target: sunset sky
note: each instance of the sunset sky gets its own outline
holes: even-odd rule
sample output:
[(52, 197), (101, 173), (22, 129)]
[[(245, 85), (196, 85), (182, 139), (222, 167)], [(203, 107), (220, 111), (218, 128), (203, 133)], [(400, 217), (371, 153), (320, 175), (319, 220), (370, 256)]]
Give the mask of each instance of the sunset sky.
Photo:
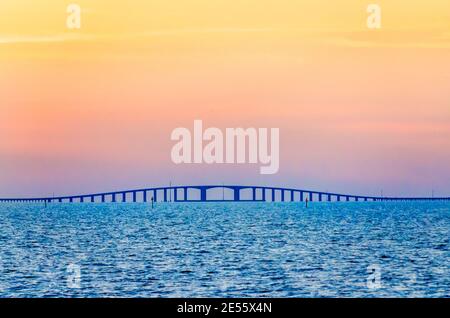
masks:
[[(200, 184), (219, 183), (277, 185), (379, 196), (382, 188), (385, 195), (432, 195), (450, 196), (450, 0), (411, 1), (313, 0), (130, 0), (126, 1), (74, 0), (82, 8), (80, 30), (66, 28), (68, 1), (42, 0), (0, 0), (0, 197), (84, 193), (173, 184)], [(178, 127), (192, 128), (194, 119), (201, 119), (206, 127), (280, 127), (280, 171), (274, 175), (259, 175), (259, 165), (175, 165), (170, 159), (172, 130)], [(382, 9), (382, 29), (368, 29), (366, 8), (371, 3), (378, 3)]]

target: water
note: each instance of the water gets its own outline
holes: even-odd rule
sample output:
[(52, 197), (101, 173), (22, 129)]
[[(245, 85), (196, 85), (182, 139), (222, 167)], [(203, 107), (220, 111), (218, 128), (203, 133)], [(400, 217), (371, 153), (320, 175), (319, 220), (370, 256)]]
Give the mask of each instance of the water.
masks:
[(450, 297), (450, 205), (446, 203), (384, 203), (380, 202), (324, 203), (315, 202), (307, 209), (300, 203), (175, 203), (159, 204), (153, 209), (148, 205), (140, 203), (112, 204), (87, 203), (59, 204), (0, 204), (0, 297)]

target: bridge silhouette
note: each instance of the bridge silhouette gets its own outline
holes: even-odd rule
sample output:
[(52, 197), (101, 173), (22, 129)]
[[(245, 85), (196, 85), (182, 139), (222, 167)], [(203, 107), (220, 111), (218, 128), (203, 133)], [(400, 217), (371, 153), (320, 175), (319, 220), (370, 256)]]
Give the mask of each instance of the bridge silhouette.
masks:
[[(158, 187), (100, 193), (86, 194), (67, 196), (60, 196), (28, 198), (0, 198), (0, 202), (71, 202), (150, 202), (153, 200), (155, 202), (286, 202), (319, 201), (336, 202), (343, 201), (347, 202), (354, 201), (423, 201), (450, 201), (450, 197), (395, 197), (371, 196), (344, 194), (291, 188), (260, 186), (230, 185), (185, 185), (181, 186)], [(209, 191), (215, 189), (223, 189), (223, 194), (222, 199), (213, 199), (207, 195)], [(224, 190), (231, 190), (231, 199), (225, 199)], [(245, 193), (248, 198), (244, 198), (243, 191), (247, 191), (251, 193)]]

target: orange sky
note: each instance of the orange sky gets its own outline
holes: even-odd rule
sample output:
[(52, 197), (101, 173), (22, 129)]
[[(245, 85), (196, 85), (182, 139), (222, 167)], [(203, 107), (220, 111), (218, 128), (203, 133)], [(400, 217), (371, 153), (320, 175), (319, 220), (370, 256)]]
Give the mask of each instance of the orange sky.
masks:
[[(0, 196), (85, 192), (174, 183), (237, 183), (278, 184), (333, 191), (376, 194), (383, 188), (386, 195), (428, 195), (434, 187), (436, 195), (450, 195), (450, 2), (436, 0), (424, 1), (378, 1), (382, 9), (382, 28), (370, 31), (366, 25), (368, 1), (355, 0), (327, 1), (321, 0), (299, 1), (251, 0), (235, 2), (221, 0), (147, 1), (129, 0), (124, 6), (104, 0), (76, 1), (82, 8), (81, 30), (66, 29), (66, 3), (47, 0), (2, 0), (0, 6)], [(207, 127), (279, 127), (281, 136), (280, 172), (272, 176), (261, 176), (256, 166), (209, 165), (174, 165), (170, 158), (170, 132), (177, 127), (192, 127), (193, 119), (201, 119)]]

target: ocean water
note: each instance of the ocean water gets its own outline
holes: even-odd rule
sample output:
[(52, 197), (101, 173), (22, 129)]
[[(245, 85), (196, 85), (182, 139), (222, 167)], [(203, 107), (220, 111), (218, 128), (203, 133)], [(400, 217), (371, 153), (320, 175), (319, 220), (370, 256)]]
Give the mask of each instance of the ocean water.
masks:
[(149, 204), (137, 203), (74, 203), (50, 204), (46, 207), (42, 204), (0, 204), (0, 297), (450, 297), (450, 203), (341, 202), (325, 203), (314, 202), (307, 208), (301, 203), (159, 203), (153, 210)]

